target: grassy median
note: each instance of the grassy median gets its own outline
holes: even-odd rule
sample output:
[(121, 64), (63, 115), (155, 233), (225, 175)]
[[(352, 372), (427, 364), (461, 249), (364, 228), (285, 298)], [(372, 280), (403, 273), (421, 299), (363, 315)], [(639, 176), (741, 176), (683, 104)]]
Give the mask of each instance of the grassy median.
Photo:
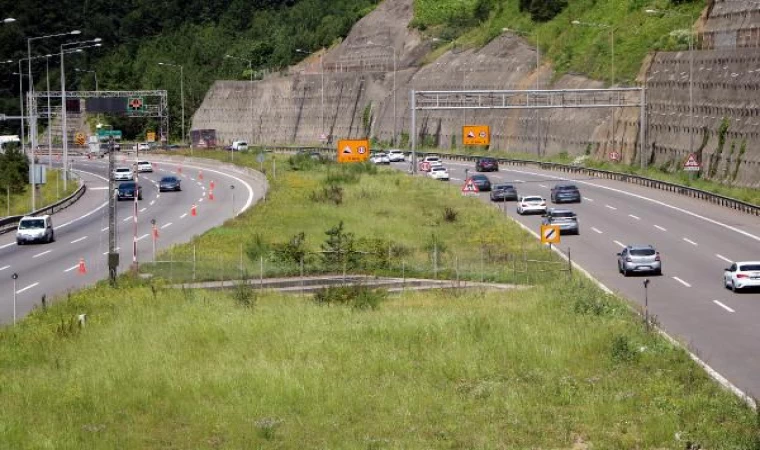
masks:
[[(646, 328), (621, 300), (606, 294), (577, 275), (561, 272), (518, 281), (524, 288), (504, 291), (452, 290), (402, 293), (364, 292), (376, 300), (371, 306), (317, 302), (313, 298), (260, 292), (246, 285), (228, 293), (171, 288), (163, 275), (144, 280), (122, 276), (116, 289), (102, 285), (75, 294), (26, 318), (19, 326), (0, 329), (0, 448), (211, 448), (368, 448), (527, 448), (620, 449), (671, 448), (751, 449), (759, 446), (758, 415), (709, 379), (683, 352)], [(224, 226), (196, 239), (196, 247), (215, 247), (223, 254), (241, 245), (260, 250), (244, 252), (244, 264), (253, 267), (262, 254), (281, 271), (290, 266), (281, 260), (292, 233), (303, 231), (312, 250), (329, 246), (324, 231), (342, 220), (356, 238), (354, 250), (364, 249), (362, 239), (379, 235), (411, 248), (404, 258), (428, 274), (427, 249), (412, 244), (436, 230), (441, 246), (458, 255), (474, 245), (467, 236), (488, 237), (495, 229), (507, 253), (536, 252), (548, 274), (553, 264), (529, 236), (494, 210), (461, 196), (454, 186), (383, 170), (349, 169), (359, 180), (344, 184), (344, 203), (328, 206), (308, 192), (320, 192), (326, 179), (338, 180), (336, 166), (291, 166), (282, 159), (268, 201)], [(487, 259), (481, 272), (479, 259), (459, 276), (480, 278), (487, 270), (496, 281), (512, 276)], [(457, 221), (468, 226), (468, 236), (452, 229), (437, 210), (445, 205), (460, 212)], [(351, 271), (397, 271), (374, 260), (356, 264)], [(310, 269), (329, 270), (336, 261), (316, 258)], [(74, 318), (85, 312), (89, 319), (83, 328)], [(370, 202), (362, 192), (377, 192)], [(395, 223), (397, 231), (382, 228)], [(178, 254), (193, 245), (174, 249)]]

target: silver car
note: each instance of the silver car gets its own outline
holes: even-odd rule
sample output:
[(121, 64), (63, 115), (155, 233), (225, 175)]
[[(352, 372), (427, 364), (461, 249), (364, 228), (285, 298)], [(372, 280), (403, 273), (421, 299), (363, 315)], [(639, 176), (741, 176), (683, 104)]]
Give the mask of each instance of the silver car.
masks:
[(747, 288), (760, 288), (760, 261), (742, 261), (735, 262), (729, 267), (724, 270), (724, 286), (731, 289), (735, 292)]
[(638, 273), (643, 272), (658, 275), (662, 275), (662, 264), (659, 252), (651, 245), (628, 245), (619, 253), (617, 253), (618, 261), (618, 269), (625, 277), (632, 273)]

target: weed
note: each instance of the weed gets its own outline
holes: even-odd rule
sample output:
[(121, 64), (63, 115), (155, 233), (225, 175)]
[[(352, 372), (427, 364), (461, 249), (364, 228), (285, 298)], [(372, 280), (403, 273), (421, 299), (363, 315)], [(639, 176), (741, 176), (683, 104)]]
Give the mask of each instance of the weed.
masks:
[(444, 221), (449, 223), (453, 223), (457, 221), (458, 216), (458, 212), (452, 208), (447, 206), (444, 210), (443, 217)]
[(612, 342), (611, 351), (612, 360), (619, 363), (627, 363), (636, 361), (638, 358), (638, 354), (629, 341), (628, 337), (621, 335), (616, 335)]
[(344, 196), (344, 191), (342, 187), (337, 185), (331, 185), (322, 188), (320, 191), (315, 191), (311, 193), (309, 197), (311, 201), (318, 203), (330, 203), (338, 206), (342, 204)]
[(267, 418), (263, 418), (256, 421), (255, 424), (257, 430), (257, 434), (262, 438), (267, 440), (271, 440), (275, 438), (275, 433), (277, 429), (282, 425), (283, 421), (279, 419)]
[(372, 289), (366, 286), (360, 285), (351, 285), (347, 286), (331, 286), (318, 290), (313, 297), (314, 302), (321, 305), (346, 305), (356, 309), (364, 310), (369, 309), (373, 310), (378, 309), (381, 303), (387, 299), (388, 294), (386, 290), (382, 289)]
[(247, 281), (243, 281), (235, 286), (232, 296), (236, 303), (240, 306), (247, 308), (252, 308), (256, 305), (257, 296), (255, 291), (252, 287)]

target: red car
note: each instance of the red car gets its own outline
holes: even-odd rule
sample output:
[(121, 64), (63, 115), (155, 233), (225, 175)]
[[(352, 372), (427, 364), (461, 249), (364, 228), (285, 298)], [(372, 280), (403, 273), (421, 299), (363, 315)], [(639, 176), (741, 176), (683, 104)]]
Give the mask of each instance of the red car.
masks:
[(476, 162), (475, 167), (477, 172), (484, 172), (499, 171), (498, 161), (494, 158), (488, 157), (479, 158)]

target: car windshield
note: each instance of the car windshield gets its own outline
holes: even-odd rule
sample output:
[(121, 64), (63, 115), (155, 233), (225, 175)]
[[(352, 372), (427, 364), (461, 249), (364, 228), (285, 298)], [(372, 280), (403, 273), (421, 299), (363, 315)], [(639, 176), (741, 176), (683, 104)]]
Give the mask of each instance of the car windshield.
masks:
[(127, 182), (119, 185), (119, 188), (127, 188), (127, 189), (136, 187), (134, 182)]
[(654, 249), (650, 248), (646, 248), (642, 249), (631, 249), (629, 253), (633, 256), (650, 256), (655, 255), (656, 251)]
[(174, 177), (165, 177), (161, 179), (161, 182), (164, 183), (174, 182), (178, 180)]
[(481, 161), (481, 163), (491, 163), (495, 162), (495, 160), (491, 158), (483, 158), (479, 161)]
[(760, 271), (760, 264), (747, 264), (745, 265), (741, 265), (739, 268), (740, 271)]
[(42, 219), (30, 219), (26, 220), (22, 220), (19, 224), (19, 229), (31, 229), (44, 228), (44, 220)]

